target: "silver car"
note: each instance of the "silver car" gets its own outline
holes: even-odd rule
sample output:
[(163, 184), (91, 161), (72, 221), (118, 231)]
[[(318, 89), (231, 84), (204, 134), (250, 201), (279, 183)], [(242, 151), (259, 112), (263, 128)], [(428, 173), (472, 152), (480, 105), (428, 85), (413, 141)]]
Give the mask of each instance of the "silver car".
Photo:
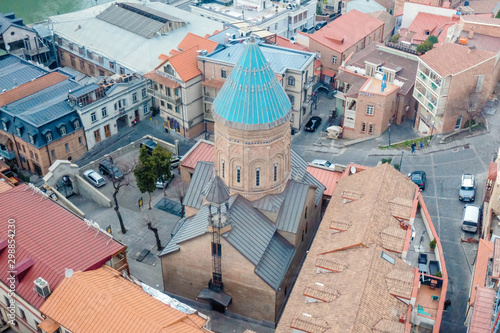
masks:
[(85, 177), (93, 186), (98, 187), (104, 186), (106, 184), (106, 180), (97, 172), (91, 169), (88, 170), (84, 172), (84, 174)]
[(463, 174), (461, 180), (461, 184), (459, 192), (459, 200), (462, 201), (468, 201), (473, 202), (475, 201), (476, 187), (475, 182), (475, 178), (473, 175), (469, 174)]

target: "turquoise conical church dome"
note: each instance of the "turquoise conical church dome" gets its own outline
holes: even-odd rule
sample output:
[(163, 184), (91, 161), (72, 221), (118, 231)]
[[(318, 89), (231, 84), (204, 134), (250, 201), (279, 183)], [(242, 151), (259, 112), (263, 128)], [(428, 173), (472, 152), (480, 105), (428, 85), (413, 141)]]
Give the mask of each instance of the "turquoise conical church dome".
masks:
[(213, 104), (215, 112), (213, 117), (225, 126), (241, 129), (255, 130), (271, 128), (289, 121), (291, 106), (289, 99), (253, 37), (250, 37), (245, 49), (215, 100)]

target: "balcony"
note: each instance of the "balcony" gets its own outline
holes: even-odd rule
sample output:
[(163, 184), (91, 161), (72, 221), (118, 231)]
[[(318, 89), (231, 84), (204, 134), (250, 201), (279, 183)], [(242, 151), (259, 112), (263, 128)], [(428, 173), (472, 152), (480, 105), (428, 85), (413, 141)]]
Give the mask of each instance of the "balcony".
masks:
[(430, 71), (429, 75), (423, 72), (419, 68), (417, 76), (417, 82), (421, 83), (423, 85), (429, 90), (431, 91), (438, 96), (443, 95), (447, 92), (442, 88), (441, 83), (442, 83), (442, 79), (438, 77)]
[(310, 107), (313, 101), (312, 97), (309, 96), (307, 99), (308, 100), (303, 101), (302, 106), (303, 108), (307, 108)]
[(212, 104), (214, 102), (214, 98), (213, 97), (205, 96), (204, 97), (204, 102), (207, 103)]
[(158, 99), (166, 101), (168, 103), (176, 105), (180, 104), (181, 100), (181, 97), (179, 96), (168, 96), (162, 93), (158, 90), (153, 89), (155, 88), (149, 87), (147, 89), (148, 96), (149, 95)]
[(204, 119), (208, 121), (214, 121), (213, 114), (212, 116), (212, 111), (210, 110), (206, 110), (204, 113)]
[(16, 158), (16, 155), (14, 151), (6, 150), (4, 150), (0, 149), (0, 156), (6, 159), (7, 160), (11, 160)]
[(314, 77), (310, 77), (304, 84), (304, 90), (308, 90), (312, 86), (314, 81)]

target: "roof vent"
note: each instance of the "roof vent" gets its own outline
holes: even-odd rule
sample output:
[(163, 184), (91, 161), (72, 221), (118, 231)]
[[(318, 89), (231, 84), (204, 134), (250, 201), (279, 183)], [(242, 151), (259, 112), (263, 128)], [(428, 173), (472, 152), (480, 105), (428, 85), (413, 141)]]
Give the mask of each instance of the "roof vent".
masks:
[(40, 277), (34, 281), (35, 287), (36, 290), (39, 295), (45, 298), (47, 298), (50, 294), (50, 288), (48, 282), (44, 280), (44, 279)]

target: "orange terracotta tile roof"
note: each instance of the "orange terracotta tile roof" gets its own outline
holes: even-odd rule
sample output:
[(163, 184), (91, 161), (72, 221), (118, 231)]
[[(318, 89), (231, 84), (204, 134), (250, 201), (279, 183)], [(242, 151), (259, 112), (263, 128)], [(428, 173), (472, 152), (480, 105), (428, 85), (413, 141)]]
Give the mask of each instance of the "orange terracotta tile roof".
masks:
[[(404, 332), (405, 325), (399, 322), (399, 316), (408, 312), (408, 305), (397, 298), (411, 298), (418, 271), (389, 250), (396, 247), (400, 250), (404, 243), (406, 231), (400, 228), (400, 222), (391, 215), (391, 203), (400, 203), (406, 199), (413, 202), (416, 200), (416, 187), (409, 179), (389, 165), (385, 164), (340, 179), (314, 239), (286, 306), (276, 331), (278, 333), (290, 332), (293, 327), (309, 332)], [(307, 302), (305, 297), (311, 293), (310, 288), (313, 283), (318, 284), (328, 290), (330, 295), (335, 295), (334, 290), (339, 291), (339, 297), (316, 297), (320, 302)], [(357, 199), (350, 202), (344, 202), (343, 193)], [(393, 263), (381, 257), (383, 252), (392, 257)], [(336, 233), (332, 228), (332, 223), (336, 228)]]
[(220, 44), (207, 38), (196, 35), (192, 33), (188, 33), (183, 40), (179, 43), (178, 48), (179, 50), (184, 51), (197, 46), (197, 50), (205, 50), (209, 53), (215, 50), (215, 48)]
[(425, 33), (429, 31), (429, 35), (433, 35), (437, 37), (439, 43), (445, 42), (447, 29), (448, 28), (444, 29), (445, 26), (454, 20), (457, 21), (453, 23), (458, 23), (458, 18), (455, 19), (445, 16), (436, 15), (427, 13), (419, 12), (415, 18), (412, 22), (408, 29), (410, 32), (414, 33), (413, 40), (415, 44), (419, 44), (424, 41), (428, 38), (428, 34)]
[(62, 326), (74, 333), (84, 332), (103, 333), (116, 332), (129, 333), (157, 333), (175, 332), (182, 333), (209, 332), (201, 327), (207, 322), (198, 315), (189, 315), (175, 309), (148, 294), (138, 285), (126, 279), (117, 271), (107, 266), (92, 271), (75, 273), (69, 278), (65, 278), (46, 301), (40, 309), (41, 312)]
[(356, 10), (352, 10), (331, 22), (321, 29), (310, 35), (303, 33), (301, 33), (333, 50), (342, 53), (351, 47), (384, 24), (382, 21)]
[(215, 88), (221, 89), (225, 82), (225, 80), (223, 79), (212, 79), (210, 80), (205, 81), (201, 84), (204, 86)]
[(64, 75), (57, 72), (53, 72), (38, 78), (34, 80), (21, 85), (6, 92), (0, 93), (0, 107), (11, 103), (25, 97), (47, 88), (55, 84), (63, 81), (68, 78)]
[(324, 195), (332, 196), (334, 190), (337, 184), (337, 182), (342, 176), (342, 172), (335, 171), (309, 165), (307, 168), (307, 172), (308, 172), (314, 177), (322, 183), (326, 188)]
[(194, 46), (169, 58), (163, 65), (168, 61), (174, 69), (184, 82), (187, 82), (197, 76), (202, 74), (198, 67), (197, 57), (199, 48), (198, 46)]
[(14, 185), (10, 179), (5, 176), (1, 173), (0, 174), (0, 193), (3, 193), (13, 188), (14, 186)]
[(469, 299), (469, 304), (473, 305), (475, 301), (476, 290), (475, 286), (484, 287), (485, 285), (487, 274), (489, 260), (493, 255), (494, 243), (488, 240), (480, 239), (478, 249), (475, 268), (474, 271), (472, 286)]
[(166, 61), (169, 57), (169, 56), (164, 54), (160, 54), (160, 56), (158, 56), (158, 58), (162, 63)]
[(214, 161), (214, 154), (215, 152), (213, 143), (210, 143), (206, 141), (198, 141), (184, 156), (183, 160), (181, 162), (181, 166), (189, 168), (195, 169), (196, 165), (199, 161), (203, 161), (212, 162)]
[(156, 82), (173, 89), (180, 87), (179, 83), (176, 82), (157, 73), (156, 74), (156, 69), (145, 74), (144, 73), (144, 77), (145, 77), (155, 82)]
[(276, 45), (282, 47), (292, 49), (309, 52), (309, 49), (306, 47), (299, 44), (295, 44), (293, 43), (289, 40), (283, 37), (276, 35)]
[(491, 306), (494, 306), (496, 295), (496, 291), (493, 289), (482, 287), (477, 290), (477, 298), (475, 303), (473, 312), (470, 324), (469, 333), (489, 333), (491, 330), (492, 321), (491, 319), (495, 309)]
[(478, 49), (471, 50), (466, 46), (453, 43), (445, 43), (439, 47), (431, 50), (419, 57), (426, 64), (443, 77), (459, 73), (477, 65), (489, 59), (493, 59), (497, 56), (495, 53)]

